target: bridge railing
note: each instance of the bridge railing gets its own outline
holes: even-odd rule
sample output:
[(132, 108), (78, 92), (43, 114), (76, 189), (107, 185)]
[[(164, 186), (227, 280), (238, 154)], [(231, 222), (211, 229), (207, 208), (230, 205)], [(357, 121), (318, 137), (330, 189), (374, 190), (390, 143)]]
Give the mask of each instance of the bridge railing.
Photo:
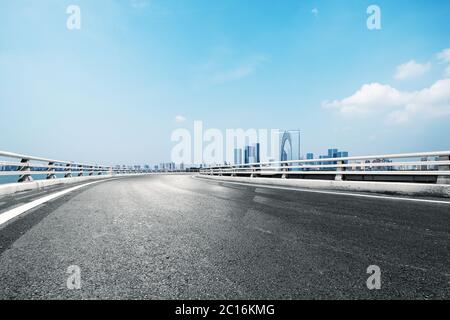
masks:
[(22, 182), (33, 181), (33, 176), (40, 176), (44, 179), (50, 179), (102, 175), (133, 174), (154, 172), (154, 170), (148, 169), (143, 169), (137, 166), (116, 166), (92, 164), (83, 163), (45, 158), (14, 153), (10, 152), (0, 151), (0, 177), (5, 176), (13, 177), (18, 176), (17, 182)]
[(439, 151), (435, 152), (428, 152), (349, 157), (309, 159), (305, 160), (271, 161), (267, 162), (212, 166), (201, 169), (199, 174), (210, 175), (248, 176), (253, 177), (309, 178), (330, 176), (335, 180), (379, 180), (383, 179), (391, 181), (403, 181), (412, 181), (423, 182), (450, 183), (450, 151)]

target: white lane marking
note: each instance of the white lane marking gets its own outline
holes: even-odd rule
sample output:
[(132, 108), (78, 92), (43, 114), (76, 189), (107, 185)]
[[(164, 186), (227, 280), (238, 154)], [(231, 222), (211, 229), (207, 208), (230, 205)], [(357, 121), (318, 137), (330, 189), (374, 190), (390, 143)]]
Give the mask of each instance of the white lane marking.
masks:
[(381, 199), (396, 200), (418, 202), (433, 203), (450, 205), (450, 201), (446, 201), (425, 199), (409, 198), (390, 196), (373, 195), (361, 194), (344, 192), (340, 192), (317, 190), (305, 189), (293, 187), (286, 187), (266, 185), (257, 184), (240, 182), (236, 182), (221, 180), (216, 180), (200, 178), (192, 176), (195, 179), (201, 179), (205, 181), (209, 181), (239, 185), (256, 187), (272, 189), (286, 190), (303, 192), (316, 193), (337, 195), (350, 196), (368, 198), (376, 198)]
[(99, 180), (101, 181), (96, 181), (80, 185), (58, 192), (49, 195), (38, 199), (23, 205), (10, 210), (0, 214), (0, 226), (12, 219), (31, 209), (32, 209), (42, 204), (59, 197), (71, 192), (87, 186), (92, 184), (101, 182), (106, 180)]

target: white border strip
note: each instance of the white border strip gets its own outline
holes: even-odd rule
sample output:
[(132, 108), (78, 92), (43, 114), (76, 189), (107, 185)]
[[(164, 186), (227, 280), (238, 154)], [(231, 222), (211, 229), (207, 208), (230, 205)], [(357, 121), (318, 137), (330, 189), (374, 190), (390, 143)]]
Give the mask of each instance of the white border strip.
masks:
[(4, 224), (10, 220), (22, 214), (27, 211), (47, 202), (71, 192), (90, 185), (100, 182), (105, 180), (99, 180), (101, 181), (96, 181), (83, 184), (48, 195), (23, 205), (0, 214), (0, 226)]
[(205, 181), (209, 181), (239, 185), (273, 189), (286, 190), (302, 192), (316, 193), (337, 195), (358, 197), (369, 198), (373, 198), (393, 200), (409, 201), (439, 204), (445, 204), (450, 205), (450, 201), (433, 200), (427, 199), (423, 199), (400, 197), (391, 196), (371, 195), (354, 193), (342, 192), (329, 191), (315, 190), (301, 188), (291, 187), (287, 187), (268, 185), (248, 183), (244, 182), (236, 182), (217, 179), (211, 179), (194, 176), (191, 178), (198, 179)]

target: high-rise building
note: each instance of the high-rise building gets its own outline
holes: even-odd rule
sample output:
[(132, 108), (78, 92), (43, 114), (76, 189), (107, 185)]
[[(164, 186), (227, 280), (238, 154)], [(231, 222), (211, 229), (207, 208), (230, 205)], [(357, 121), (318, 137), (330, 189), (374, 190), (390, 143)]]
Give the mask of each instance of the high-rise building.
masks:
[(254, 159), (256, 163), (260, 163), (260, 143), (255, 143), (254, 146)]
[(301, 160), (300, 149), (301, 151), (300, 144), (300, 130), (288, 130), (280, 132), (280, 161), (295, 160)]
[(256, 162), (255, 155), (255, 146), (245, 146), (244, 153), (244, 162), (245, 164), (254, 163)]
[(244, 164), (248, 164), (249, 162), (249, 148), (246, 146), (244, 149)]
[(346, 152), (342, 151), (338, 151), (334, 154), (334, 158), (340, 158), (345, 157)]
[[(342, 158), (350, 156), (348, 155), (350, 154), (346, 151), (340, 151), (336, 148), (329, 148), (328, 151), (327, 155), (323, 155), (319, 156), (319, 159)], [(319, 162), (319, 164), (326, 165), (333, 164), (337, 164), (337, 162), (335, 161), (324, 161), (326, 162), (321, 161), (323, 162)], [(348, 163), (348, 161), (344, 161), (344, 163)], [(335, 169), (330, 169), (333, 170)]]
[(234, 151), (234, 164), (237, 165), (241, 165), (242, 163), (242, 149), (240, 148), (235, 148)]
[(338, 149), (328, 149), (328, 158), (335, 158), (337, 157)]
[(314, 158), (314, 154), (312, 153), (307, 153), (306, 155), (306, 159), (309, 160), (315, 159)]

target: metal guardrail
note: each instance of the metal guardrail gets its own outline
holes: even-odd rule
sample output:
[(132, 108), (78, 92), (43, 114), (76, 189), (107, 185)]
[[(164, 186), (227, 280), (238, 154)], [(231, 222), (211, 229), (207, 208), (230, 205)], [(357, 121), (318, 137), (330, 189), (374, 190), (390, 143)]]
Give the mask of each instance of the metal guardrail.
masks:
[(207, 175), (220, 175), (260, 177), (281, 176), (283, 179), (291, 176), (296, 177), (315, 175), (317, 176), (334, 175), (334, 180), (345, 180), (346, 177), (357, 176), (436, 176), (436, 183), (450, 183), (450, 151), (438, 151), (434, 152), (410, 153), (366, 156), (360, 156), (336, 158), (327, 158), (300, 160), (276, 161), (231, 165), (211, 166), (200, 170), (200, 174)]
[[(21, 161), (4, 161), (0, 159), (0, 168), (8, 167), (8, 170), (0, 170), (0, 176), (19, 176), (18, 182), (22, 182), (33, 181), (33, 175), (46, 175), (46, 179), (56, 179), (58, 175), (64, 176), (61, 178), (101, 175), (132, 174), (156, 172), (155, 170), (137, 168), (133, 166), (112, 166), (93, 164), (80, 163), (76, 162), (58, 160), (39, 157), (20, 154), (2, 151), (0, 151), (0, 158), (17, 159)], [(166, 170), (162, 172), (178, 172), (181, 170)]]

